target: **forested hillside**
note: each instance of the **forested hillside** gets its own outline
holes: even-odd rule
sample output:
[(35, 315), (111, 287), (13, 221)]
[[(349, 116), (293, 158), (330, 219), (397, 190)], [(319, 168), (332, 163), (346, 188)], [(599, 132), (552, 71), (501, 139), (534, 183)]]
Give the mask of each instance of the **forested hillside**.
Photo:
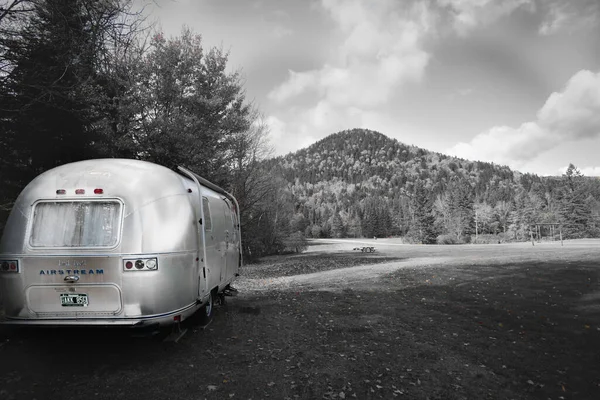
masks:
[[(291, 219), (291, 230), (302, 232), (309, 237), (384, 237), (392, 235), (407, 236), (411, 241), (426, 243), (441, 242), (445, 243), (466, 242), (477, 239), (481, 241), (525, 240), (530, 238), (530, 229), (534, 223), (563, 223), (563, 235), (567, 237), (598, 236), (600, 224), (600, 179), (583, 177), (573, 165), (563, 177), (540, 177), (530, 174), (523, 174), (504, 166), (460, 159), (406, 145), (374, 131), (355, 129), (333, 134), (305, 149), (265, 162), (266, 170), (281, 176), (285, 181), (294, 206), (294, 215)], [(550, 226), (543, 226), (540, 234), (545, 237), (555, 233)]]

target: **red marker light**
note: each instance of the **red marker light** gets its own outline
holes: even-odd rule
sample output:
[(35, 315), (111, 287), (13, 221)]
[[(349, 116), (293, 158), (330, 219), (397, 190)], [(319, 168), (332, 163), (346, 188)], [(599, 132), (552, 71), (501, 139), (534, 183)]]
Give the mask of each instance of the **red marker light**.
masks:
[(13, 262), (11, 263), (10, 264), (10, 270), (15, 271), (17, 268), (15, 263)]
[(131, 269), (133, 267), (133, 263), (131, 261), (127, 261), (125, 266), (126, 266), (127, 269)]
[(83, 189), (76, 189), (75, 193), (78, 195), (80, 195), (85, 194), (85, 190)]
[(103, 189), (99, 188), (95, 188), (97, 189), (94, 189), (94, 194), (103, 194)]
[(56, 194), (59, 195), (64, 195), (66, 194), (66, 190), (64, 189), (58, 189), (57, 191), (56, 189)]

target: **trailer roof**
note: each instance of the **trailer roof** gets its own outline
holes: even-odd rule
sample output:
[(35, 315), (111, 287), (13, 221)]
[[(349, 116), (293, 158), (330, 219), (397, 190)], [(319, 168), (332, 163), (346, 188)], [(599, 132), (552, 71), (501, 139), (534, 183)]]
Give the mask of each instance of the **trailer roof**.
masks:
[[(76, 193), (77, 188), (82, 190), (81, 198), (94, 196), (94, 189), (102, 189), (102, 197), (122, 197), (133, 209), (159, 198), (186, 193), (188, 189), (195, 186), (192, 180), (163, 166), (145, 161), (126, 159), (96, 159), (76, 162), (63, 165), (44, 172), (32, 181), (23, 191), (16, 202), (15, 206), (27, 207), (37, 200), (44, 199), (55, 199), (80, 197)], [(64, 194), (58, 194), (58, 190), (65, 190)], [(203, 189), (207, 194), (214, 191)]]

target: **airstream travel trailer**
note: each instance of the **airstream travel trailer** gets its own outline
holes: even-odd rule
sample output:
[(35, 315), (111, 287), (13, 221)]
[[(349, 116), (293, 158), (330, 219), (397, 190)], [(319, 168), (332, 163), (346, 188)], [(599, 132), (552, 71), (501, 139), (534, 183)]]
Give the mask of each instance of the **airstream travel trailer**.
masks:
[(16, 201), (6, 224), (0, 244), (0, 294), (4, 308), (4, 323), (34, 325), (106, 325), (139, 327), (171, 324), (185, 319), (201, 308), (203, 313), (211, 314), (214, 297), (228, 288), (241, 266), (241, 239), (238, 206), (234, 196), (181, 166), (178, 173), (167, 168), (147, 162), (122, 159), (102, 159), (77, 162), (58, 167), (41, 174), (24, 189)]

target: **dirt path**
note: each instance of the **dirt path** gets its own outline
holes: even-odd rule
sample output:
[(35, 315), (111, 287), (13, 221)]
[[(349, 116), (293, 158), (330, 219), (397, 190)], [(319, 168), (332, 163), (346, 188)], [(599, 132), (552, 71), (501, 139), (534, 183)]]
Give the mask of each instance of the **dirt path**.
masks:
[(374, 282), (382, 276), (404, 268), (424, 267), (441, 264), (451, 261), (451, 258), (424, 257), (401, 261), (397, 261), (375, 264), (370, 264), (298, 275), (258, 279), (246, 278), (242, 275), (236, 282), (236, 287), (246, 293), (250, 292), (276, 290), (333, 290), (347, 288), (358, 289), (367, 286), (373, 286)]
[[(292, 291), (360, 289), (385, 289), (385, 285), (377, 285), (383, 277), (401, 269), (413, 268), (422, 269), (430, 267), (442, 267), (447, 268), (477, 266), (487, 266), (544, 261), (556, 261), (568, 264), (575, 261), (597, 261), (600, 267), (600, 245), (590, 247), (588, 242), (582, 243), (572, 240), (566, 248), (551, 244), (539, 244), (535, 246), (521, 243), (497, 246), (437, 246), (433, 247), (409, 245), (398, 243), (378, 241), (337, 240), (331, 239), (316, 242), (317, 244), (310, 247), (305, 255), (312, 257), (328, 254), (346, 255), (352, 251), (350, 247), (358, 244), (378, 246), (378, 252), (372, 257), (396, 257), (402, 260), (366, 264), (288, 276), (275, 276), (256, 278), (246, 276), (243, 271), (236, 284), (240, 291), (251, 295), (261, 291), (282, 290)], [(363, 255), (358, 251), (357, 257)], [(307, 259), (307, 263), (312, 261)]]

